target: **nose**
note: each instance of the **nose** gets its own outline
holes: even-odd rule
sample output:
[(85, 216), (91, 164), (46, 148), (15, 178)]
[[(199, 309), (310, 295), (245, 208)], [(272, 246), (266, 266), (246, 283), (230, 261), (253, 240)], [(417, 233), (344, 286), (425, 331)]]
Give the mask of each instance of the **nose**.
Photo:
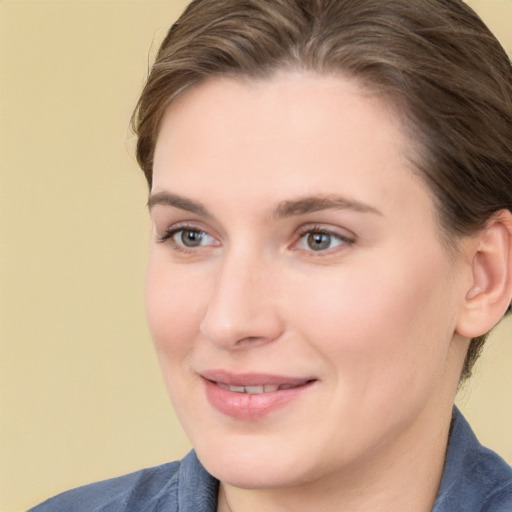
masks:
[(224, 259), (219, 265), (215, 278), (212, 293), (204, 316), (200, 326), (201, 333), (214, 344), (226, 349), (238, 349), (249, 346), (255, 346), (274, 341), (279, 338), (283, 331), (283, 324), (276, 298), (276, 281), (271, 262), (266, 264), (258, 257), (232, 254)]

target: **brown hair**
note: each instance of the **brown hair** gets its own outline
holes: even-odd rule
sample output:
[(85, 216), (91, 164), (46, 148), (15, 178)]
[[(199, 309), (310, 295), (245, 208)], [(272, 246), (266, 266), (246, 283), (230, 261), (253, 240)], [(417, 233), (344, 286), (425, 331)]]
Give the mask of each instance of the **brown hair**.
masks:
[[(459, 0), (194, 0), (171, 28), (161, 46), (134, 114), (133, 127), (138, 138), (137, 158), (151, 188), (153, 154), (162, 116), (169, 103), (186, 88), (210, 77), (225, 75), (262, 78), (284, 68), (301, 69), (330, 74), (341, 72), (389, 98), (413, 131), (413, 138), (420, 146), (414, 166), (432, 191), (443, 232), (449, 241), (473, 233), (484, 225), (492, 214), (501, 209), (512, 209), (512, 66), (505, 51), (474, 11)], [(462, 378), (468, 377), (485, 341), (485, 335), (472, 339), (466, 358)]]

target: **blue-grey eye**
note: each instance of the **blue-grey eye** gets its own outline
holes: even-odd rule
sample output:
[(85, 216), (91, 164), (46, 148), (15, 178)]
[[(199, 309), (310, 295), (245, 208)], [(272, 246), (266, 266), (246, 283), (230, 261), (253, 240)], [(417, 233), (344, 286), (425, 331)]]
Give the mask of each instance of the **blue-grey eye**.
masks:
[(303, 250), (317, 252), (325, 251), (346, 244), (350, 244), (351, 241), (342, 236), (332, 233), (316, 230), (312, 230), (303, 234), (298, 241), (297, 248)]
[(325, 250), (330, 248), (332, 241), (332, 236), (328, 234), (316, 232), (308, 234), (306, 239), (308, 247), (312, 250), (315, 251)]
[(203, 245), (205, 238), (208, 238), (204, 232), (202, 231), (191, 229), (181, 229), (175, 233), (174, 238), (177, 243), (181, 244), (186, 247), (197, 247)]

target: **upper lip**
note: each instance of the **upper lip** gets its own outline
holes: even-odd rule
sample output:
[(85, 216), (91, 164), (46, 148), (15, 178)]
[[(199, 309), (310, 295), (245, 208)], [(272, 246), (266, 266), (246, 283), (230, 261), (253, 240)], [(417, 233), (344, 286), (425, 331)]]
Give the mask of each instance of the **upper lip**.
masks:
[(271, 374), (263, 373), (234, 373), (224, 370), (216, 369), (199, 372), (202, 377), (212, 382), (223, 384), (230, 386), (254, 386), (273, 385), (280, 386), (284, 385), (291, 386), (299, 386), (318, 379), (311, 377), (294, 377)]

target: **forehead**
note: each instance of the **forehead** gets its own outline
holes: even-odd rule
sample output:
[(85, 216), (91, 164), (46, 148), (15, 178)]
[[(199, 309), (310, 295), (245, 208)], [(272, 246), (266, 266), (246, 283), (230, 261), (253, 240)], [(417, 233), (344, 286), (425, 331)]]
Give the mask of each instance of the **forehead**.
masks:
[(410, 196), (409, 186), (419, 187), (425, 194), (424, 185), (411, 170), (409, 155), (414, 150), (407, 133), (390, 103), (370, 93), (354, 81), (342, 76), (320, 76), (316, 74), (296, 72), (282, 72), (269, 79), (245, 81), (228, 78), (211, 79), (184, 92), (167, 109), (162, 122), (155, 150), (153, 192), (169, 190), (190, 196), (211, 197), (211, 193), (230, 201), (243, 194), (246, 202), (257, 202), (265, 195), (265, 201), (280, 202), (285, 191), (294, 196), (336, 192), (365, 202), (402, 201), (404, 196)]
[[(267, 78), (233, 77), (225, 76), (209, 78), (193, 85), (181, 92), (171, 103), (165, 111), (162, 126), (168, 118), (183, 120), (188, 117), (194, 132), (201, 127), (209, 128), (209, 122), (219, 122), (219, 118), (213, 119), (216, 113), (224, 111), (223, 120), (226, 126), (237, 124), (252, 130), (262, 125), (278, 129), (280, 126), (290, 130), (291, 125), (285, 126), (286, 122), (300, 121), (295, 127), (296, 131), (308, 127), (313, 121), (320, 121), (322, 125), (317, 124), (311, 128), (326, 130), (337, 127), (332, 122), (333, 118), (347, 118), (356, 111), (362, 121), (382, 119), (397, 131), (404, 131), (398, 115), (404, 106), (395, 107), (393, 101), (383, 98), (384, 94), (378, 90), (342, 74), (325, 75), (307, 71), (290, 71), (282, 70)], [(156, 145), (163, 137), (161, 128)]]

